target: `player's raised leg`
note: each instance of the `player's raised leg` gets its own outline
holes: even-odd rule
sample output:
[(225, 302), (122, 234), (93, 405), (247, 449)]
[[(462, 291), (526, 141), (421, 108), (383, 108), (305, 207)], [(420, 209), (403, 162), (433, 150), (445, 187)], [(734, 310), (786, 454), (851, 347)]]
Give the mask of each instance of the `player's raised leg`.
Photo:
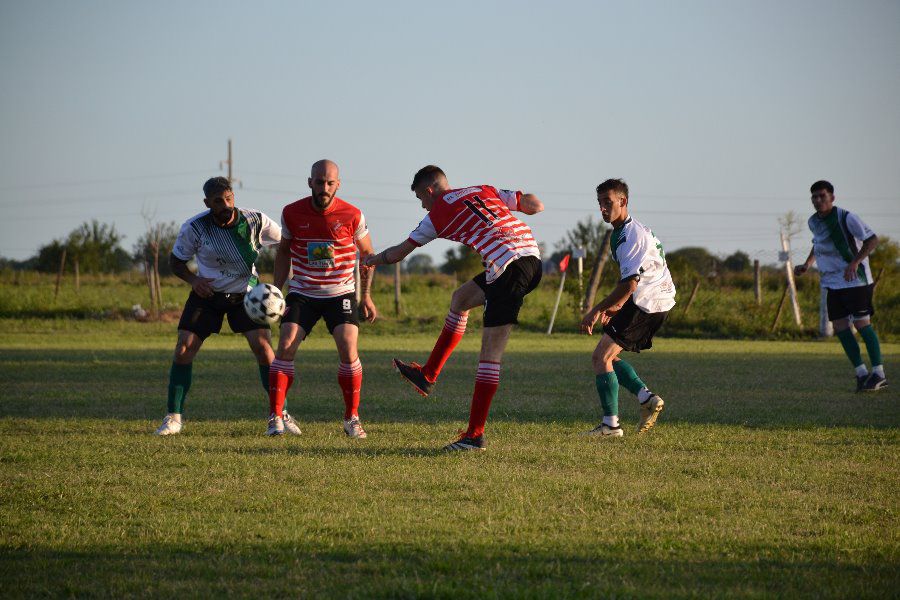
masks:
[(614, 369), (614, 361), (622, 349), (609, 335), (604, 334), (592, 354), (592, 364), (595, 375), (595, 384), (599, 397), (603, 415), (601, 423), (596, 427), (587, 433), (591, 435), (614, 437), (622, 437), (624, 433), (619, 424), (618, 413), (618, 399), (619, 381)]
[(170, 368), (168, 385), (167, 412), (162, 424), (156, 431), (157, 435), (169, 435), (181, 433), (182, 425), (182, 413), (184, 404), (192, 382), (192, 367), (193, 361), (203, 342), (200, 336), (190, 331), (179, 330), (172, 364)]
[(287, 431), (296, 435), (300, 435), (300, 429), (293, 420), (289, 417), (284, 409), (287, 393), (292, 385), (295, 377), (294, 358), (301, 342), (305, 339), (306, 333), (302, 327), (296, 323), (290, 322), (282, 322), (278, 348), (270, 367), (269, 380), (269, 392), (270, 413), (266, 435), (280, 435)]
[(484, 305), (485, 295), (480, 286), (473, 281), (468, 281), (457, 289), (452, 296), (449, 310), (443, 328), (429, 357), (424, 366), (414, 362), (406, 363), (398, 359), (393, 360), (394, 366), (404, 379), (411, 384), (418, 393), (427, 397), (432, 391), (435, 383), (445, 364), (464, 335), (470, 309)]

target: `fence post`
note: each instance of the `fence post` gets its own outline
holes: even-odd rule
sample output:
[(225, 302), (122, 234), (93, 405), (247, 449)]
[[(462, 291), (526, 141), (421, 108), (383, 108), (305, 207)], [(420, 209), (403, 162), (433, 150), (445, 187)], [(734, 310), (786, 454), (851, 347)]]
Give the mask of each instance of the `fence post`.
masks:
[(395, 263), (394, 276), (394, 297), (395, 315), (399, 317), (401, 309), (401, 269), (400, 262)]
[(63, 274), (66, 260), (67, 248), (63, 247), (62, 252), (60, 260), (60, 264), (56, 280), (55, 290), (54, 297), (54, 301), (57, 299), (59, 291), (61, 279)]
[(827, 309), (827, 288), (820, 288), (820, 295), (819, 318), (819, 331), (821, 337), (829, 337), (833, 336), (833, 327), (831, 322), (828, 318)]
[(761, 273), (760, 264), (757, 258), (754, 262), (754, 287), (755, 299), (758, 306), (761, 305), (762, 296), (761, 289)]
[(698, 279), (695, 284), (693, 288), (688, 301), (682, 314), (686, 315), (691, 307), (699, 288), (701, 284), (701, 279)]

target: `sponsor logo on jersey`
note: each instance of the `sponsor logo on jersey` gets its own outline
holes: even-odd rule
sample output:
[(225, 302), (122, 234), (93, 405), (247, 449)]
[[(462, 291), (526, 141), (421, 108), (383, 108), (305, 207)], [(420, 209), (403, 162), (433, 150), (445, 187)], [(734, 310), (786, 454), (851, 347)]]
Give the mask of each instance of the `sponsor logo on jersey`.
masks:
[(315, 267), (335, 267), (334, 252), (334, 244), (327, 242), (309, 242), (307, 245), (308, 259), (309, 265)]
[(450, 204), (469, 194), (482, 191), (480, 187), (471, 187), (453, 192), (448, 194), (443, 197), (444, 201)]

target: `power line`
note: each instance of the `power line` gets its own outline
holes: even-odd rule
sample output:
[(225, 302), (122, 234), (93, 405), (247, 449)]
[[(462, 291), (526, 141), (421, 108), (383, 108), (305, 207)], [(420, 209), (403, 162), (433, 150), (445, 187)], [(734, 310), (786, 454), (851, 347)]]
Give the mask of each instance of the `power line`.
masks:
[(38, 184), (28, 184), (8, 186), (0, 186), (0, 191), (9, 191), (74, 186), (90, 185), (142, 180), (155, 179), (201, 174), (211, 172), (207, 169), (202, 171), (189, 171), (150, 175), (125, 176), (121, 177), (103, 179), (77, 180)]

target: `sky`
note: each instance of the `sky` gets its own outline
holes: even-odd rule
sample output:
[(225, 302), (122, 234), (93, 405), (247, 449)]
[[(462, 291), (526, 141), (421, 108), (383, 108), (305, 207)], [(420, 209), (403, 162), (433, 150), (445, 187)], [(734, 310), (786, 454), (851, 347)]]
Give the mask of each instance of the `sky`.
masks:
[[(376, 250), (401, 242), (425, 214), (408, 188), (414, 172), (428, 163), (442, 166), (454, 187), (485, 184), (537, 193), (547, 209), (524, 219), (550, 251), (577, 221), (598, 216), (594, 187), (609, 177), (623, 177), (631, 187), (630, 214), (652, 228), (667, 250), (700, 245), (723, 257), (739, 249), (766, 263), (777, 260), (779, 217), (792, 210), (805, 219), (811, 212), (809, 185), (823, 177), (835, 184), (837, 204), (856, 212), (879, 234), (900, 240), (900, 1), (799, 1), (471, 2), (132, 2), (0, 1), (0, 257), (23, 259), (92, 218), (115, 225), (129, 251), (150, 221), (181, 222), (203, 210), (201, 183), (217, 174), (232, 139), (237, 205), (260, 209), (277, 220), (284, 205), (306, 195), (310, 164), (323, 157), (341, 165), (341, 197), (364, 210)], [(437, 241), (421, 249), (440, 262), (450, 243)], [(795, 254), (806, 254), (810, 237), (805, 230), (793, 239)]]

